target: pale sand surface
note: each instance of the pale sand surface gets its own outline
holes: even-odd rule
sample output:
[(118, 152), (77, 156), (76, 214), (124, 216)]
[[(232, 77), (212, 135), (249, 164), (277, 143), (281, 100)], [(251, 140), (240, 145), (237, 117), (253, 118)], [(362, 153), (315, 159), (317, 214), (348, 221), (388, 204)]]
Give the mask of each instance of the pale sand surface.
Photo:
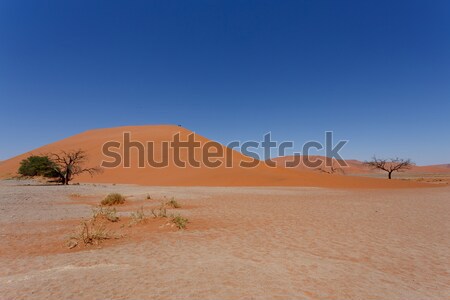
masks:
[[(17, 186), (17, 181), (0, 181), (0, 265), (0, 299), (450, 299), (450, 187), (394, 190), (339, 190), (305, 187), (232, 187), (224, 188), (202, 187), (149, 187), (125, 185), (35, 186)], [(186, 231), (149, 232), (143, 237), (125, 238), (115, 243), (84, 249), (67, 249), (63, 242), (81, 218), (89, 216), (92, 208), (103, 196), (113, 191), (128, 195), (129, 206), (122, 211), (143, 205), (146, 209), (159, 203), (163, 196), (174, 197), (183, 206), (179, 212), (191, 220)], [(69, 196), (74, 193), (82, 195), (79, 201)], [(146, 200), (146, 194), (152, 195), (152, 200)]]

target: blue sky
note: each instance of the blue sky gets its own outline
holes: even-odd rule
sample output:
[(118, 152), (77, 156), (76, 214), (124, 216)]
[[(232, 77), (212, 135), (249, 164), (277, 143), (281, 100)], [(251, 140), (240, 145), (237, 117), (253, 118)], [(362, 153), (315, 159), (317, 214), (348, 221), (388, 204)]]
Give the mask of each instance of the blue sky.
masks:
[(40, 146), (89, 129), (127, 125), (160, 124), (180, 124), (205, 136), (226, 143), (232, 140), (260, 139), (268, 130), (276, 140), (293, 140), (298, 147), (309, 139), (322, 141), (326, 130), (334, 131), (336, 139), (350, 140), (342, 152), (346, 158), (367, 159), (376, 154), (382, 157), (398, 156), (411, 158), (419, 164), (450, 163), (450, 1), (216, 1), (11, 1), (0, 1), (0, 159), (5, 159)]

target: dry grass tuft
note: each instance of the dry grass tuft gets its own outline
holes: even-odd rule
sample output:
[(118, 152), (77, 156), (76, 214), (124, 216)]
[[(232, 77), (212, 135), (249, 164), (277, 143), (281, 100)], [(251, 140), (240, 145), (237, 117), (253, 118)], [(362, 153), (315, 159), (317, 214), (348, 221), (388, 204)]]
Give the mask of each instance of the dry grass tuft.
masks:
[(117, 212), (115, 208), (105, 208), (100, 206), (96, 209), (93, 209), (93, 214), (92, 218), (94, 219), (99, 218), (104, 218), (109, 221), (111, 222), (115, 222), (119, 221), (119, 217), (117, 216)]
[(147, 217), (144, 212), (143, 206), (141, 206), (136, 212), (132, 212), (131, 215), (131, 225), (141, 223), (146, 222), (147, 218)]
[(112, 205), (123, 204), (125, 201), (125, 197), (122, 195), (118, 193), (110, 193), (112, 194), (108, 194), (101, 202), (101, 205), (112, 206)]
[(89, 220), (83, 220), (77, 231), (70, 239), (68, 245), (69, 248), (73, 248), (77, 246), (81, 243), (85, 245), (98, 245), (101, 241), (109, 239), (112, 237), (106, 228), (105, 224), (97, 218), (93, 218)]
[(179, 208), (181, 207), (178, 202), (173, 198), (175, 197), (172, 197), (170, 201), (166, 202), (166, 205), (173, 208)]
[(166, 205), (163, 203), (162, 203), (159, 208), (153, 209), (151, 210), (152, 214), (155, 218), (166, 218), (167, 216), (167, 212)]

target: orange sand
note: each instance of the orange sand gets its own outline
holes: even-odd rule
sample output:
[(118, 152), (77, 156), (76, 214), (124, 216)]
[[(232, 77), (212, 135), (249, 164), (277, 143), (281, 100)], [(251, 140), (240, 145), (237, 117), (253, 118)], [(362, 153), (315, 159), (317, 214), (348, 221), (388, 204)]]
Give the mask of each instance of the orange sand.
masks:
[[(369, 168), (363, 162), (358, 160), (351, 159), (349, 160), (345, 160), (346, 166), (340, 167), (337, 160), (333, 160), (333, 166), (336, 170), (336, 168), (341, 168), (335, 172), (348, 175), (359, 174), (378, 174), (376, 173), (387, 174), (383, 171)], [(425, 173), (442, 174), (450, 174), (450, 164), (437, 164), (439, 165), (420, 166), (414, 165), (409, 169), (405, 169), (402, 173), (409, 174)], [(325, 164), (323, 163), (318, 167), (314, 168), (308, 168), (302, 163), (292, 169), (302, 170), (307, 171), (316, 171), (321, 169), (327, 172), (330, 172), (330, 167), (325, 167)], [(277, 157), (272, 160), (280, 166), (285, 166), (286, 162), (294, 160), (293, 156), (285, 156), (281, 157)], [(325, 162), (325, 157), (321, 156), (309, 156), (310, 161), (314, 161), (319, 158), (322, 162)]]
[[(223, 165), (213, 169), (202, 166), (198, 168), (191, 167), (181, 168), (171, 165), (167, 168), (159, 169), (148, 167), (138, 169), (136, 160), (132, 161), (131, 169), (120, 167), (112, 169), (105, 169), (103, 173), (95, 175), (92, 179), (88, 174), (77, 177), (75, 181), (84, 182), (117, 183), (162, 186), (307, 186), (345, 188), (390, 188), (423, 187), (430, 186), (422, 183), (370, 178), (359, 178), (316, 173), (305, 170), (292, 170), (281, 167), (275, 168), (270, 168), (262, 162), (256, 168), (248, 169), (241, 168), (237, 164), (242, 160), (249, 162), (249, 158), (233, 150), (233, 168), (227, 168)], [(173, 134), (180, 133), (182, 140), (186, 140), (191, 131), (181, 127), (169, 125), (161, 125), (159, 126), (134, 126), (92, 130), (58, 141), (2, 162), (0, 166), (0, 178), (6, 178), (16, 175), (20, 161), (32, 154), (36, 155), (65, 150), (71, 150), (82, 149), (86, 151), (89, 157), (89, 166), (99, 165), (102, 160), (107, 158), (101, 153), (102, 145), (108, 141), (122, 141), (123, 132), (130, 132), (132, 140), (136, 140), (141, 142), (154, 141), (156, 145), (156, 157), (160, 157), (160, 142), (172, 140)], [(196, 139), (204, 144), (210, 140), (196, 134)], [(187, 160), (186, 153), (182, 153), (182, 159)], [(132, 152), (135, 156), (137, 152)]]

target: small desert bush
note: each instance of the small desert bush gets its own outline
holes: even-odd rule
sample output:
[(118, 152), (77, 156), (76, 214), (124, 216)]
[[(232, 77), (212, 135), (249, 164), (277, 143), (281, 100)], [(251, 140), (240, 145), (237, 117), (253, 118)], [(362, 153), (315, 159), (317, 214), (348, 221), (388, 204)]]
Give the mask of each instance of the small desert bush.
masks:
[(166, 218), (167, 216), (167, 212), (166, 205), (163, 203), (162, 203), (159, 208), (153, 209), (151, 210), (152, 214), (155, 218)]
[(111, 222), (115, 222), (119, 221), (119, 217), (117, 216), (117, 212), (115, 208), (104, 208), (100, 206), (99, 208), (95, 209), (93, 209), (93, 215), (92, 217), (93, 219), (100, 218), (102, 217)]
[(152, 199), (150, 195), (151, 194), (147, 194), (146, 198), (147, 200), (151, 200)]
[(131, 215), (131, 224), (137, 224), (143, 222), (144, 222), (147, 220), (147, 216), (145, 214), (142, 205), (136, 212), (132, 212)]
[(175, 197), (172, 197), (170, 201), (166, 202), (166, 205), (173, 208), (179, 208), (181, 207), (178, 202), (173, 198)]
[(77, 231), (70, 239), (68, 245), (69, 248), (73, 248), (77, 246), (81, 243), (85, 245), (98, 245), (101, 241), (112, 238), (107, 230), (105, 224), (101, 222), (96, 218), (91, 218), (93, 219), (83, 221)]
[(179, 215), (177, 216), (173, 216), (171, 220), (174, 225), (179, 229), (185, 229), (187, 225), (188, 221), (189, 223), (188, 219)]
[(110, 193), (112, 194), (108, 194), (101, 202), (102, 205), (110, 206), (113, 205), (122, 204), (126, 201), (125, 200), (124, 196), (118, 193)]
[(72, 193), (71, 192), (70, 197), (75, 198), (80, 198), (81, 196), (81, 194), (77, 193)]

